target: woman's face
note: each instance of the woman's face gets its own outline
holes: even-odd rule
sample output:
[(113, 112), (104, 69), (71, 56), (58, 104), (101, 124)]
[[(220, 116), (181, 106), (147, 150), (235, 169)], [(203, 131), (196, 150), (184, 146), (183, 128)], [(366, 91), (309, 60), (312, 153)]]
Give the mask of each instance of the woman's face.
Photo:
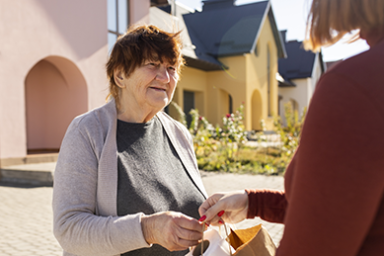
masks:
[(167, 61), (160, 62), (160, 60), (148, 60), (138, 67), (127, 77), (124, 74), (120, 73), (122, 88), (122, 96), (121, 98), (123, 105), (132, 110), (139, 108), (140, 110), (159, 111), (169, 104), (173, 97), (178, 79), (177, 64), (172, 65)]

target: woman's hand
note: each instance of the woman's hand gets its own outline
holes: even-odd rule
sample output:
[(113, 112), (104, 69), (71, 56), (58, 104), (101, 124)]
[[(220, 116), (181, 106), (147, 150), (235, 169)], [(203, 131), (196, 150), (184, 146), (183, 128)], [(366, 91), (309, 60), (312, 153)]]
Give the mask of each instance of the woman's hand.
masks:
[(189, 247), (197, 245), (199, 240), (202, 239), (203, 229), (203, 224), (197, 220), (181, 213), (167, 211), (145, 216), (142, 217), (142, 228), (144, 237), (149, 244), (158, 244), (171, 251), (176, 251), (188, 249)]
[(237, 191), (225, 193), (217, 193), (209, 197), (199, 208), (199, 212), (202, 217), (201, 220), (205, 220), (209, 224), (217, 225), (222, 217), (225, 222), (232, 223), (236, 223), (246, 219), (248, 210), (248, 194), (243, 190), (241, 191)]

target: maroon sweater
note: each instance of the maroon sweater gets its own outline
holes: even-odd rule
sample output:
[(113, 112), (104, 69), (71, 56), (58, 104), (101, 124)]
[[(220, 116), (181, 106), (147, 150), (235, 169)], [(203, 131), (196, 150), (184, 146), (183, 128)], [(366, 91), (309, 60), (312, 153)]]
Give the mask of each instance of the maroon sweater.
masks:
[(302, 132), (300, 145), (287, 169), (285, 177), (285, 191), (257, 190), (247, 190), (249, 197), (249, 207), (248, 218), (259, 216), (266, 220), (285, 224), (284, 234), (276, 255), (281, 256), (363, 256), (384, 255), (384, 40), (366, 52), (344, 61), (325, 73), (318, 84), (309, 108)]

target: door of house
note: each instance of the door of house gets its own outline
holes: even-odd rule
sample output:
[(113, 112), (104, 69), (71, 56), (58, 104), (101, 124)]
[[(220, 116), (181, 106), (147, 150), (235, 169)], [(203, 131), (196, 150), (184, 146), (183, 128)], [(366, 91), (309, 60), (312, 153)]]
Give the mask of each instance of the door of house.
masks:
[(26, 131), (27, 139), (27, 154), (34, 154), (58, 152), (66, 130), (73, 118), (80, 114), (85, 113), (88, 109), (88, 99), (86, 82), (82, 74), (75, 64), (69, 60), (58, 56), (50, 56), (36, 63), (29, 72), (25, 80)]
[(192, 121), (192, 117), (189, 113), (191, 109), (195, 109), (195, 92), (185, 91), (183, 93), (184, 103), (183, 110), (186, 115), (186, 120), (188, 127), (189, 127)]

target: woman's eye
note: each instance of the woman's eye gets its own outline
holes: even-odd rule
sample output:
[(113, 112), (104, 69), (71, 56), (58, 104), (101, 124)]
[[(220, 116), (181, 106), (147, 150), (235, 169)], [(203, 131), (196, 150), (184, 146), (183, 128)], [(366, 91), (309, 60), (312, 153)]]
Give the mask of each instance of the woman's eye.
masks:
[(171, 66), (167, 68), (173, 71), (177, 70), (176, 69), (175, 67)]

